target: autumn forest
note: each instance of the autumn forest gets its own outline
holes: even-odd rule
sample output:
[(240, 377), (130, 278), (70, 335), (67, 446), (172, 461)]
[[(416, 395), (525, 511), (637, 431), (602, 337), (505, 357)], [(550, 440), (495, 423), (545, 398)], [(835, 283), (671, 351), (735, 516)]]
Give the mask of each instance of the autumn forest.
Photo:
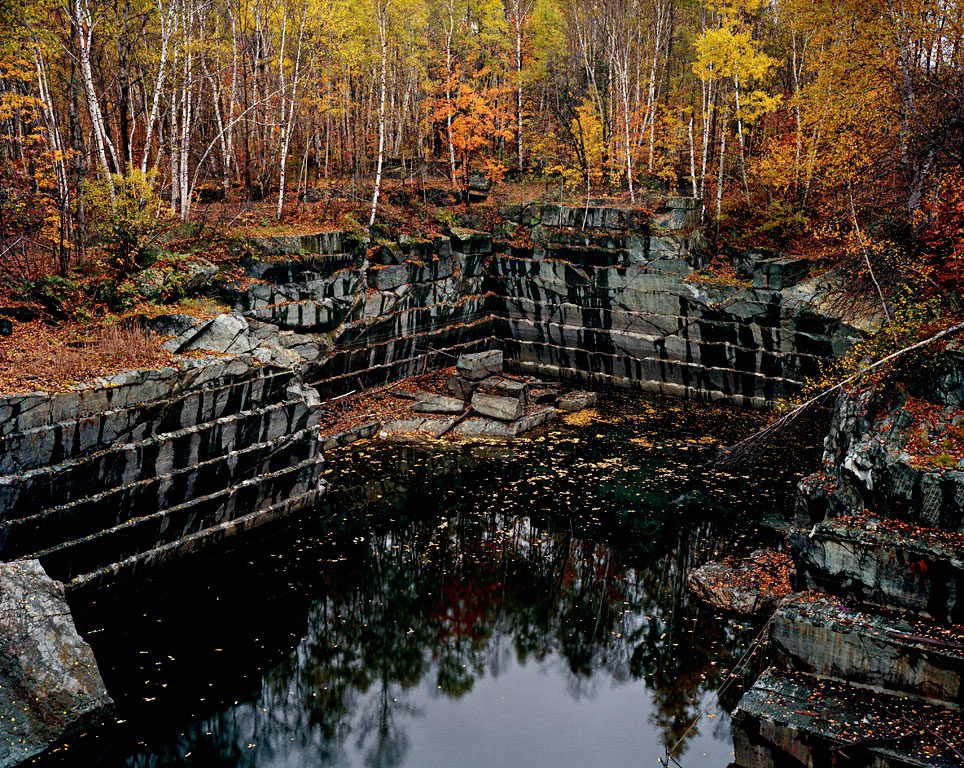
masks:
[(384, 220), (387, 187), (408, 190), (424, 219), (438, 189), (470, 202), (469, 181), (475, 177), (517, 196), (548, 194), (575, 200), (606, 196), (634, 206), (656, 192), (701, 198), (701, 223), (717, 251), (727, 244), (765, 246), (852, 262), (854, 281), (876, 299), (912, 283), (934, 293), (943, 307), (956, 308), (964, 225), (964, 10), (958, 2), (823, 0), (311, 0), (303, 3), (248, 0), (6, 0), (0, 6), (0, 240), (5, 256), (0, 267), (6, 285), (67, 276), (103, 244), (120, 239), (114, 266), (135, 270), (138, 249), (161, 228), (196, 220), (214, 205), (225, 223), (245, 222), (245, 209), (261, 224), (304, 214), (304, 201), (327, 202), (310, 216), (367, 227)]

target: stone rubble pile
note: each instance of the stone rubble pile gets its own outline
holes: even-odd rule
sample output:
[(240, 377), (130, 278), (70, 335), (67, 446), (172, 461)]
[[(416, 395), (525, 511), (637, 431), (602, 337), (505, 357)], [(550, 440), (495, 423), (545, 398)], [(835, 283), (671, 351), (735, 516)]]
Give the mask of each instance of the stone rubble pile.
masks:
[(504, 373), (504, 358), (501, 349), (461, 354), (457, 360), (455, 372), (445, 384), (451, 397), (424, 392), (417, 393), (413, 412), (449, 415), (463, 413), (470, 407), (473, 414), (498, 421), (510, 423), (520, 422), (531, 406), (542, 405), (550, 410), (577, 411), (592, 407), (598, 401), (595, 392), (575, 391), (560, 395), (558, 388), (535, 379), (511, 376)]

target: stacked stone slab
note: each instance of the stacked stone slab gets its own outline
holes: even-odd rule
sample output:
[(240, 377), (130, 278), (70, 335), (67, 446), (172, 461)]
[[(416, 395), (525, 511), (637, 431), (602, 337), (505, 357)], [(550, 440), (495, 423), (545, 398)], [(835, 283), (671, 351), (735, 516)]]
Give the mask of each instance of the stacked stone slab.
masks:
[(254, 527), (312, 502), (320, 492), (321, 458), (316, 424), (319, 418), (318, 395), (302, 386), (297, 370), (262, 364), (252, 353), (185, 361), (178, 367), (121, 374), (63, 394), (38, 393), (0, 397), (0, 559), (38, 558), (51, 577), (66, 583), (69, 589), (95, 584), (176, 557), (235, 531)]

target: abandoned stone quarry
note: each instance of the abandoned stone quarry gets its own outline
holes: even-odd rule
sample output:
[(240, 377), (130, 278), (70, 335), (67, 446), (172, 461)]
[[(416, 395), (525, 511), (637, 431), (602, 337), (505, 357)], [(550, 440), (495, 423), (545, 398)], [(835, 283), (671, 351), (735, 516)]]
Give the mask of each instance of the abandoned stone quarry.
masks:
[(767, 426), (774, 409), (798, 395), (806, 381), (880, 327), (879, 311), (844, 312), (833, 298), (839, 274), (775, 252), (730, 249), (728, 280), (711, 271), (696, 197), (664, 197), (653, 211), (608, 203), (503, 205), (498, 225), (388, 241), (348, 231), (247, 237), (234, 254), (245, 274), (221, 280), (199, 260), (196, 293), (215, 292), (229, 305), (217, 314), (144, 314), (137, 320), (169, 353), (170, 365), (111, 374), (58, 391), (0, 396), (0, 765), (168, 766), (501, 765), (851, 766), (944, 768), (964, 764), (964, 465), (917, 461), (911, 446), (928, 414), (926, 444), (953, 439), (964, 417), (964, 348), (951, 341), (939, 361), (896, 384), (861, 381), (841, 390), (737, 463), (728, 449)]

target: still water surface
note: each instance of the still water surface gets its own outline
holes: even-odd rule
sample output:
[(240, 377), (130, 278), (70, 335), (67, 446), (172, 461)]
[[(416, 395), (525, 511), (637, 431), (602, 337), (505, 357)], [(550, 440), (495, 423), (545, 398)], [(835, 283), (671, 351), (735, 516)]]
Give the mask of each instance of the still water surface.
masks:
[(727, 766), (731, 753), (728, 713), (739, 699), (743, 679), (716, 696), (726, 674), (759, 631), (759, 624), (714, 612), (690, 599), (684, 586), (687, 570), (717, 555), (744, 552), (769, 540), (757, 523), (763, 514), (788, 508), (795, 480), (817, 464), (820, 425), (806, 424), (752, 466), (725, 474), (706, 463), (717, 448), (763, 425), (761, 414), (671, 399), (610, 395), (595, 413), (561, 422), (511, 444), (435, 448), (373, 444), (350, 447), (331, 457), (326, 474), (332, 489), (323, 506), (233, 553), (209, 554), (132, 592), (102, 593), (75, 607), (79, 627), (92, 644), (117, 707), (115, 722), (74, 739), (44, 760), (44, 765), (257, 767), (564, 768), (655, 766), (665, 747), (683, 739), (675, 755), (683, 766)]

